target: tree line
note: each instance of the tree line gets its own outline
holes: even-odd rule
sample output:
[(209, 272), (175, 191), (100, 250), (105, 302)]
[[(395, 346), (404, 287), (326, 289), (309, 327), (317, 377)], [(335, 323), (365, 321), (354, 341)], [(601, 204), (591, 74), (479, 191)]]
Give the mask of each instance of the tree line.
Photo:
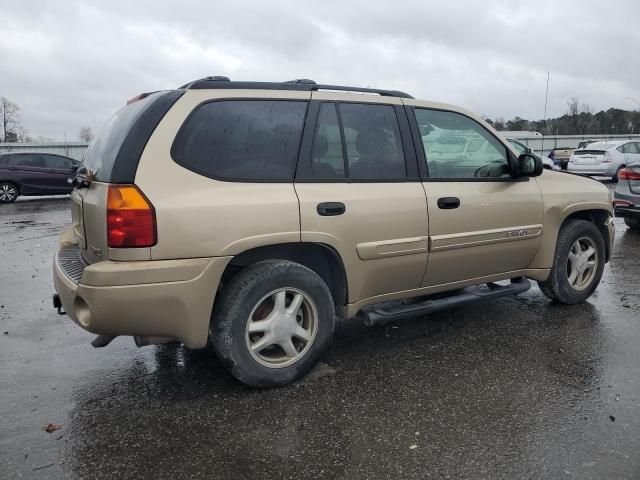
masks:
[[(54, 141), (52, 139), (42, 136), (34, 137), (29, 134), (23, 126), (20, 117), (20, 106), (6, 97), (0, 97), (0, 142), (32, 142), (41, 143)], [(80, 142), (90, 143), (94, 136), (90, 126), (82, 126), (79, 131), (77, 137)]]
[(490, 119), (484, 119), (498, 130), (519, 131), (536, 131), (548, 135), (574, 135), (607, 134), (615, 135), (640, 133), (640, 111), (631, 111), (614, 108), (593, 113), (590, 105), (581, 103), (577, 97), (572, 97), (567, 103), (567, 112), (559, 117), (545, 120), (531, 121), (517, 116), (511, 120), (506, 121), (502, 118)]

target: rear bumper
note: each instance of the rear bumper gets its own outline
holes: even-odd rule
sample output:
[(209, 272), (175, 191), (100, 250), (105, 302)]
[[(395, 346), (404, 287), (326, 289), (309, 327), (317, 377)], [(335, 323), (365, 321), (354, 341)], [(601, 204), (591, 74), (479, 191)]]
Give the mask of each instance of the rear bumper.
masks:
[(627, 218), (640, 219), (640, 206), (617, 206), (614, 208), (615, 216), (621, 218)]
[[(224, 257), (178, 260), (131, 262), (118, 262), (106, 261), (86, 266), (77, 284), (68, 273), (69, 268), (56, 252), (53, 271), (55, 289), (67, 314), (80, 326), (90, 332), (101, 335), (115, 336), (119, 335), (169, 338), (182, 342), (190, 348), (201, 348), (206, 346), (214, 298), (223, 272), (231, 257)], [(73, 248), (73, 244), (63, 243), (60, 250)]]
[(596, 176), (613, 176), (617, 169), (616, 165), (611, 163), (596, 165), (585, 165), (575, 164), (572, 162), (568, 164), (568, 171), (573, 173), (585, 175)]

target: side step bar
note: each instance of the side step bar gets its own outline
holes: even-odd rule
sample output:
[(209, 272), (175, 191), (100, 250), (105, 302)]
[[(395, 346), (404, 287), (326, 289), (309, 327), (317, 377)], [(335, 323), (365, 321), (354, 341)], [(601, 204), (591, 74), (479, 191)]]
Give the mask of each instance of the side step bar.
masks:
[(447, 297), (427, 299), (416, 303), (405, 304), (394, 302), (389, 302), (364, 308), (356, 315), (368, 326), (374, 326), (383, 325), (390, 322), (404, 320), (486, 300), (523, 293), (531, 287), (531, 283), (524, 277), (511, 279), (510, 285), (501, 285), (494, 283), (488, 283), (484, 286), (467, 287)]

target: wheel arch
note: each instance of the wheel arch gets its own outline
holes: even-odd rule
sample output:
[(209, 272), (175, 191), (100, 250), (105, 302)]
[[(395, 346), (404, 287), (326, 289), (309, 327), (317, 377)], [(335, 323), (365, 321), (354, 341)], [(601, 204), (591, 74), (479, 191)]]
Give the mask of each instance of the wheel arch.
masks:
[(607, 204), (596, 202), (574, 204), (562, 209), (548, 211), (545, 215), (545, 222), (542, 241), (538, 251), (535, 257), (531, 263), (529, 268), (536, 268), (549, 269), (552, 267), (555, 250), (559, 232), (563, 225), (567, 222), (573, 219), (579, 219), (588, 221), (593, 223), (597, 226), (601, 233), (605, 242), (606, 254), (606, 260), (608, 263), (611, 253), (611, 243), (607, 223), (608, 220), (612, 215), (611, 207)]
[(10, 179), (2, 179), (0, 176), (0, 183), (7, 183), (11, 184), (17, 189), (18, 193), (21, 193), (21, 187), (20, 183)]
[(611, 214), (609, 210), (603, 209), (588, 209), (584, 210), (579, 210), (570, 214), (564, 219), (560, 228), (569, 221), (573, 219), (578, 219), (588, 221), (595, 224), (601, 233), (605, 243), (606, 257), (606, 262), (609, 261), (611, 254), (610, 238), (607, 226), (607, 221)]
[(346, 272), (342, 259), (337, 251), (329, 245), (310, 242), (295, 242), (269, 245), (252, 248), (234, 256), (227, 266), (222, 277), (222, 285), (226, 283), (244, 268), (259, 261), (276, 259), (292, 261), (303, 265), (317, 273), (326, 283), (331, 293), (336, 307), (347, 305), (348, 293), (348, 286)]

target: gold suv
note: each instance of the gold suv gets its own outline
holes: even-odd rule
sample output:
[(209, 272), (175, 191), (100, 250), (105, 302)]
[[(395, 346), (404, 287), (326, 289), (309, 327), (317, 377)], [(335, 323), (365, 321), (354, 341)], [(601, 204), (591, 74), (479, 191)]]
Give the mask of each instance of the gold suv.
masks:
[(54, 264), (55, 304), (83, 328), (98, 335), (93, 346), (105, 346), (116, 336), (133, 336), (138, 345), (178, 342), (195, 349), (211, 345), (234, 376), (248, 385), (262, 387), (282, 385), (301, 377), (315, 364), (333, 335), (335, 317), (362, 319), (368, 326), (411, 318), (447, 308), (525, 291), (533, 278), (547, 297), (565, 304), (581, 303), (595, 291), (611, 252), (613, 235), (611, 198), (606, 187), (591, 179), (543, 170), (538, 158), (526, 153), (519, 156), (501, 135), (474, 114), (453, 106), (417, 100), (402, 92), (317, 84), (309, 79), (278, 83), (232, 82), (224, 77), (204, 77), (175, 90), (143, 94), (131, 100), (108, 123), (86, 153), (84, 164), (73, 181), (72, 226), (62, 234)]

